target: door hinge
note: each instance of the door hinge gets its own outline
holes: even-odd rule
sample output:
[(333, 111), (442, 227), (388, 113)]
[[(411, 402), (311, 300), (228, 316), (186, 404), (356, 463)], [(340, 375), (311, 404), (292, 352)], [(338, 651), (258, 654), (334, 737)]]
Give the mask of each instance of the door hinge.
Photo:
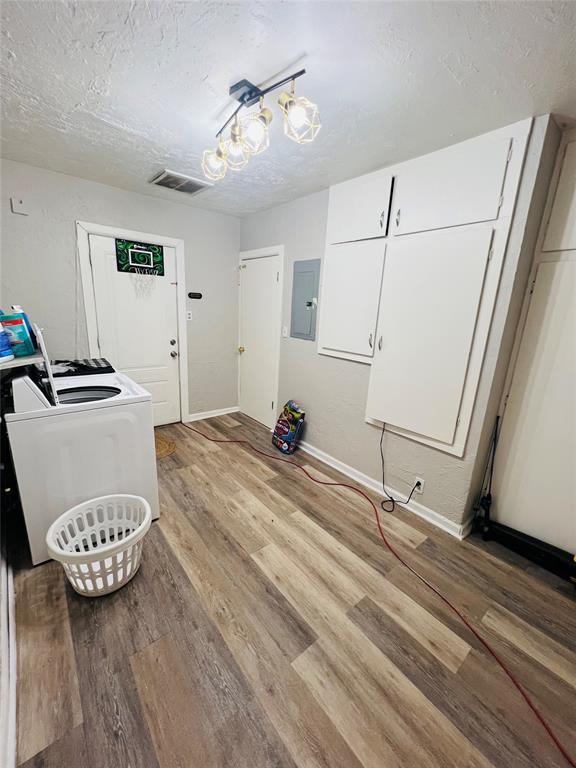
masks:
[(272, 401), (271, 408), (274, 409), (274, 401)]
[(507, 163), (509, 163), (512, 157), (513, 151), (513, 144), (511, 144), (509, 148), (509, 150), (507, 158)]
[(493, 255), (493, 248), (491, 247), (488, 254), (488, 261), (490, 261), (492, 259)]

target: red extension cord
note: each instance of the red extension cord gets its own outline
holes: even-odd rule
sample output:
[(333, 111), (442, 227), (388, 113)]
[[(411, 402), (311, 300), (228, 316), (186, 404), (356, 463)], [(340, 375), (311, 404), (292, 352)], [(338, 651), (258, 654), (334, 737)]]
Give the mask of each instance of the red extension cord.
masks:
[(480, 634), (466, 618), (460, 610), (453, 604), (432, 584), (403, 559), (388, 540), (384, 532), (377, 507), (370, 497), (360, 488), (344, 483), (325, 481), (314, 478), (306, 469), (295, 462), (282, 456), (275, 456), (257, 448), (247, 440), (220, 439), (210, 437), (185, 423), (186, 428), (196, 433), (205, 439), (217, 443), (231, 443), (244, 444), (257, 453), (267, 458), (291, 465), (302, 471), (311, 481), (320, 485), (336, 486), (350, 489), (364, 498), (372, 507), (379, 533), (385, 546), (397, 560), (433, 592), (451, 609), (474, 636), (487, 650), (510, 680), (535, 716), (544, 728), (552, 741), (570, 766), (576, 768), (576, 760), (571, 757), (523, 687), (492, 647)]

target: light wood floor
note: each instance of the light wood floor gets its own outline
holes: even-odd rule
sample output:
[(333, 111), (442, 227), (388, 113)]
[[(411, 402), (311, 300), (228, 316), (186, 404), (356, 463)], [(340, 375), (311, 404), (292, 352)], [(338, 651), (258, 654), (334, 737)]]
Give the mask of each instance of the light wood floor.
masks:
[[(459, 621), (381, 546), (369, 507), (350, 492), (316, 487), (295, 469), (257, 457), (242, 446), (216, 446), (177, 424), (161, 431), (178, 442), (177, 452), (159, 462), (162, 515), (147, 537), (141, 571), (130, 585), (109, 597), (90, 600), (76, 596), (67, 586), (57, 563), (17, 571), (17, 637), (19, 656), (18, 752), (20, 766), (50, 768), (377, 768), (529, 768), (566, 765), (507, 678)], [(392, 541), (407, 559), (461, 607), (521, 680), (569, 750), (576, 754), (576, 605), (569, 587), (476, 540), (460, 543), (403, 510), (382, 518)], [(195, 424), (212, 436), (245, 436), (272, 452), (269, 433), (243, 416), (226, 416)], [(321, 475), (338, 478), (338, 474), (301, 452), (296, 459)]]

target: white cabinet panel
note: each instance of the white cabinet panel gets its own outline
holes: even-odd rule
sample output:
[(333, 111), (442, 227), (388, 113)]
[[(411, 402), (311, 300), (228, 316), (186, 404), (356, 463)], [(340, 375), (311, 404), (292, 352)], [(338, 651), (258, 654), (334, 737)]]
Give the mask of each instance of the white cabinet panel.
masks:
[(372, 363), (366, 416), (448, 444), (453, 443), (492, 237), (491, 228), (473, 228), (410, 236), (395, 240), (387, 246), (375, 355)]
[(402, 165), (395, 179), (394, 200), (391, 221), (391, 233), (397, 235), (431, 230), (496, 219), (498, 215), (511, 142), (510, 138), (480, 137), (419, 158)]
[(576, 249), (576, 141), (566, 144), (564, 159), (545, 239), (543, 251), (556, 251)]
[(323, 267), (320, 303), (319, 352), (361, 360), (368, 363), (373, 354), (385, 244), (382, 240), (361, 241), (327, 246)]
[(502, 426), (495, 460), (493, 517), (497, 521), (570, 552), (576, 552), (576, 430), (576, 394), (574, 383), (576, 372), (576, 262), (547, 262), (539, 265)]
[(386, 233), (392, 181), (391, 175), (384, 171), (377, 171), (330, 187), (327, 232), (327, 244), (383, 237)]

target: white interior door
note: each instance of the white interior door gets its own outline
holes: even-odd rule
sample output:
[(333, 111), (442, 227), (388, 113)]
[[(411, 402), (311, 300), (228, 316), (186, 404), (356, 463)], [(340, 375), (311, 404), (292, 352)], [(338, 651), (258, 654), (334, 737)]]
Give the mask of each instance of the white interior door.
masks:
[(180, 402), (177, 307), (176, 264), (175, 248), (163, 247), (165, 275), (161, 276), (142, 276), (120, 272), (117, 268), (115, 238), (90, 234), (89, 239), (100, 354), (109, 360), (115, 368), (125, 373), (146, 388), (152, 395), (155, 426), (180, 421)]
[(493, 518), (501, 523), (570, 552), (576, 552), (576, 261), (541, 263), (538, 270), (496, 452), (493, 492)]
[(281, 288), (281, 256), (276, 254), (255, 258), (243, 258), (241, 253), (240, 272), (239, 368), (239, 405), (241, 411), (271, 429), (276, 421), (277, 404), (278, 374), (282, 293)]

